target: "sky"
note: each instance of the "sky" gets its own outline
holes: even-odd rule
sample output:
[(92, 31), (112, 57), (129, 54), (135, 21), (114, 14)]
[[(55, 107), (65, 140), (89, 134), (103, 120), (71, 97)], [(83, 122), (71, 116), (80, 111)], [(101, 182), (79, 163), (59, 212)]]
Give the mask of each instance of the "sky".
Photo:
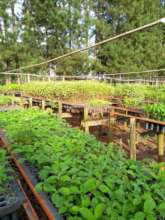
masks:
[[(22, 8), (22, 3), (23, 5), (24, 0), (17, 0), (17, 2), (15, 6), (15, 12), (20, 18), (21, 14)], [(87, 40), (89, 40), (88, 43), (90, 45), (94, 44), (95, 42), (95, 36), (94, 36), (89, 39)], [(90, 28), (92, 29), (89, 30), (89, 36), (95, 27), (94, 26)], [(92, 11), (90, 14), (90, 16), (92, 16), (93, 18), (94, 15)]]
[(25, 0), (18, 0), (15, 6), (15, 10), (16, 14), (21, 15), (21, 11), (23, 2)]

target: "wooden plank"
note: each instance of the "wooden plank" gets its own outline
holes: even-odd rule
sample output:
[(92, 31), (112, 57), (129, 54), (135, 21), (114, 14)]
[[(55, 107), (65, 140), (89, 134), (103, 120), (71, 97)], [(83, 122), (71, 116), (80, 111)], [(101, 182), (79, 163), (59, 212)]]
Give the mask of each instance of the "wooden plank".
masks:
[(148, 122), (156, 124), (165, 126), (165, 122), (160, 121), (152, 119), (141, 117), (127, 115), (115, 112), (114, 114), (117, 116), (127, 117), (128, 118), (132, 118), (132, 117), (136, 119), (136, 120), (140, 120), (146, 122)]
[(108, 119), (100, 119), (102, 120), (98, 119), (100, 120), (89, 120), (84, 122), (83, 120), (81, 123), (81, 124), (84, 128), (85, 127), (85, 123), (88, 127), (91, 127), (103, 125), (108, 125), (109, 121)]
[(17, 182), (25, 198), (25, 200), (22, 206), (23, 206), (24, 210), (25, 211), (27, 215), (29, 220), (39, 220), (39, 217), (38, 217), (36, 212), (31, 203), (22, 186), (19, 180), (17, 180)]
[(130, 148), (130, 159), (135, 160), (136, 160), (136, 119), (134, 118), (130, 118), (130, 142), (129, 140)]
[(66, 113), (62, 113), (61, 116), (63, 118), (71, 118), (72, 116), (72, 114), (65, 112)]
[(124, 111), (128, 113), (132, 113), (130, 112), (134, 113), (141, 114), (143, 113), (142, 110), (129, 108), (119, 107), (113, 106), (111, 107), (115, 110), (119, 110)]

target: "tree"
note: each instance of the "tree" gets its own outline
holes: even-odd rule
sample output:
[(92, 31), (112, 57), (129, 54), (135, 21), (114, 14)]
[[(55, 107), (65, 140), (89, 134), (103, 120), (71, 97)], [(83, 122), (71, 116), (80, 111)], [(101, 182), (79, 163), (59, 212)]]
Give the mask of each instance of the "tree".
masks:
[[(97, 70), (102, 72), (113, 73), (122, 71), (132, 71), (150, 69), (155, 68), (159, 68), (164, 66), (164, 57), (163, 30), (161, 25), (150, 28), (151, 29), (136, 33), (122, 39), (106, 44), (98, 49), (97, 57), (101, 62), (102, 66)], [(165, 9), (161, 2), (157, 0), (142, 0), (138, 1), (134, 0), (119, 0), (121, 1), (113, 0), (107, 1), (97, 1), (97, 11), (95, 8), (96, 20), (96, 37), (97, 41), (104, 39), (110, 36), (116, 35), (159, 19), (165, 11)]]

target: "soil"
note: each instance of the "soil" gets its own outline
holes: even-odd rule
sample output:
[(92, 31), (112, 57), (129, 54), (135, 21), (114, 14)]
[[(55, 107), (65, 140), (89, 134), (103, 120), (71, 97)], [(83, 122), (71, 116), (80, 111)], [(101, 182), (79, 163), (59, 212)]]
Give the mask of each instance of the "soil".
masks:
[[(129, 151), (130, 153), (129, 146), (129, 129), (125, 130), (122, 122), (120, 122), (116, 125), (109, 131), (108, 127), (104, 126), (91, 127), (90, 130), (90, 134), (94, 135), (97, 139), (98, 140), (102, 142), (107, 143), (113, 142), (119, 145), (120, 145), (120, 147), (124, 149), (128, 155), (129, 157)], [(150, 159), (157, 160), (157, 146), (156, 139), (155, 137), (151, 137), (149, 136), (145, 138), (142, 137), (143, 132), (147, 132), (144, 128), (144, 124), (141, 124), (139, 130), (138, 128), (139, 137), (140, 137), (136, 147), (137, 147), (137, 159), (139, 160), (146, 159)], [(80, 125), (82, 117), (82, 115), (78, 114), (73, 114), (73, 118), (66, 119), (69, 124), (73, 127), (81, 127)], [(112, 139), (110, 141), (110, 135)]]

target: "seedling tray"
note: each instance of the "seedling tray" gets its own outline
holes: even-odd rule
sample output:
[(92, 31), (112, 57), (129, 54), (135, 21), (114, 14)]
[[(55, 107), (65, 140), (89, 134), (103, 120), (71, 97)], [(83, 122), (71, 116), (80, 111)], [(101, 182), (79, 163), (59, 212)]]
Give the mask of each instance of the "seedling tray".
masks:
[(17, 215), (17, 213), (21, 206), (24, 200), (24, 198), (23, 194), (20, 189), (16, 181), (17, 180), (11, 180), (7, 187), (6, 188), (6, 192), (0, 194), (0, 220), (6, 219), (7, 220), (14, 219), (18, 220), (19, 219)]
[(164, 125), (154, 124), (156, 123), (151, 123), (147, 122), (145, 126), (146, 129), (149, 130), (157, 132), (161, 132), (165, 133), (165, 126)]

